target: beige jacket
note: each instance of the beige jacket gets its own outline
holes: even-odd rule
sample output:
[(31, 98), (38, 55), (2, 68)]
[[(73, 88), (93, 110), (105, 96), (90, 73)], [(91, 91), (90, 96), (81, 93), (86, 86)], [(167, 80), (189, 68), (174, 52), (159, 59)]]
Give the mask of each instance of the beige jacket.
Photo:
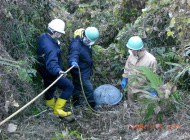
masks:
[[(135, 69), (136, 67), (141, 66), (146, 66), (152, 68), (153, 68), (154, 72), (158, 71), (157, 70), (157, 62), (155, 57), (151, 54), (145, 50), (141, 57), (137, 57), (132, 54), (130, 54), (126, 62), (125, 68), (124, 70), (124, 74), (122, 75), (124, 78), (128, 78), (128, 83), (132, 81), (130, 80), (133, 78), (129, 78), (130, 75), (134, 75), (138, 74), (138, 70)], [(141, 93), (141, 92), (143, 89), (144, 88), (140, 86), (144, 86), (146, 85), (144, 80), (140, 78), (138, 78), (138, 82), (136, 81), (135, 81), (128, 86), (128, 99), (130, 100), (134, 100), (132, 99), (135, 93)]]

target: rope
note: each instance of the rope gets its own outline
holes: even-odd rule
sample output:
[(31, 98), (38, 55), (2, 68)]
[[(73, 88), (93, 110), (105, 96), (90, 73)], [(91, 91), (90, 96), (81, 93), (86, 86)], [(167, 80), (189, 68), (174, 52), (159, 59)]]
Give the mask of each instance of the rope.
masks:
[(104, 112), (97, 111), (92, 108), (88, 102), (83, 88), (83, 83), (82, 82), (80, 69), (78, 66), (79, 76), (80, 82), (83, 95), (85, 99), (85, 102), (86, 100), (88, 107), (89, 105), (90, 110), (97, 113), (98, 114), (103, 114)]
[[(55, 81), (44, 90), (38, 95), (25, 105), (14, 113), (1, 122), (0, 121), (0, 126), (9, 120), (23, 110), (31, 104), (36, 100), (42, 95), (57, 82), (61, 77), (65, 75), (66, 74), (61, 74)], [(80, 82), (83, 95), (85, 99), (85, 102), (86, 100), (88, 107), (89, 105), (90, 110), (97, 113), (98, 114), (103, 114), (104, 112), (97, 111), (92, 108), (88, 102), (83, 88), (83, 84), (82, 82), (80, 69), (78, 66), (79, 74)], [(75, 65), (74, 65), (68, 69), (65, 73), (67, 73), (73, 68), (74, 68)], [(107, 112), (109, 112), (108, 110)]]
[[(28, 106), (36, 100), (42, 95), (50, 88), (63, 76), (66, 74), (61, 74), (56, 80), (43, 91), (29, 102), (21, 108), (7, 118), (1, 122), (0, 121), (0, 126), (16, 115)], [(65, 73), (67, 73), (76, 65), (74, 65), (68, 69)]]

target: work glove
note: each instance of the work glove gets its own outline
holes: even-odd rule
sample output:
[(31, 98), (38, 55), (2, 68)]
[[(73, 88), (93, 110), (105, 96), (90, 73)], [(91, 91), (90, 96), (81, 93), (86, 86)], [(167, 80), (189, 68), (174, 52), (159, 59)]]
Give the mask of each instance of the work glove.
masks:
[(156, 95), (157, 97), (157, 91), (153, 89), (151, 89), (151, 93), (152, 95)]
[(128, 79), (129, 78), (123, 78), (122, 83), (121, 81), (121, 85), (122, 89), (125, 89)]
[(78, 68), (78, 66), (79, 68), (78, 63), (74, 62), (71, 63), (72, 66), (75, 65), (74, 68)]
[(184, 45), (185, 50), (185, 54), (186, 56), (190, 56), (190, 45), (186, 45), (185, 47)]
[(67, 74), (67, 73), (63, 71), (59, 71), (59, 75), (63, 74), (64, 76), (64, 78)]

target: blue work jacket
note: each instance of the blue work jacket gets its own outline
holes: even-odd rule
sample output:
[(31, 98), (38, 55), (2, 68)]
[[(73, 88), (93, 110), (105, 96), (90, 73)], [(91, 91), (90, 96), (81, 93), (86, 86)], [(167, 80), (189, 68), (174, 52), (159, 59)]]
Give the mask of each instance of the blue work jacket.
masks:
[[(71, 43), (69, 48), (69, 52), (68, 61), (70, 67), (72, 62), (77, 62), (80, 68), (81, 74), (82, 79), (90, 79), (90, 75), (92, 71), (93, 62), (92, 57), (92, 50), (91, 46), (88, 46), (84, 45), (80, 37), (78, 36), (75, 37), (77, 38), (71, 38)], [(79, 78), (79, 75), (78, 68), (73, 68), (71, 71), (72, 76), (75, 78)]]
[(38, 70), (44, 79), (49, 80), (55, 80), (55, 79), (59, 74), (59, 70), (60, 72), (63, 68), (62, 59), (62, 55), (61, 57), (62, 52), (60, 48), (60, 43), (56, 40), (51, 37), (48, 33), (44, 33), (40, 35), (38, 39), (38, 44), (37, 49), (39, 64)]

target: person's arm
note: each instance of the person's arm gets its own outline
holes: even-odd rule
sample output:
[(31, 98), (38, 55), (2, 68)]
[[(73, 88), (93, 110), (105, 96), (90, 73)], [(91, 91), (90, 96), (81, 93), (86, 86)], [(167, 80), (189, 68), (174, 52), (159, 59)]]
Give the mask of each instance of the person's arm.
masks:
[(130, 69), (128, 64), (129, 64), (130, 55), (126, 62), (124, 69), (124, 72), (122, 76), (124, 78), (128, 78), (128, 73)]
[[(153, 68), (153, 72), (156, 73), (158, 68), (157, 61), (156, 59), (152, 61), (151, 66)], [(157, 95), (157, 91), (155, 89), (151, 88), (151, 92), (149, 92), (153, 95)]]
[[(73, 44), (72, 42), (69, 48), (68, 62), (70, 66), (75, 65), (76, 68), (78, 66), (79, 58), (80, 53), (78, 43), (77, 42), (73, 42)], [(76, 63), (73, 63), (74, 62)]]
[(152, 63), (151, 67), (153, 68), (153, 72), (156, 73), (158, 68), (157, 62), (156, 58)]
[(56, 76), (60, 74), (59, 73), (61, 70), (60, 66), (58, 64), (58, 58), (57, 53), (56, 51), (51, 49), (47, 47), (44, 47), (44, 50), (46, 62), (46, 67), (47, 69), (51, 74)]
[(123, 78), (121, 84), (122, 89), (125, 89), (128, 79), (128, 77), (127, 79), (128, 75), (129, 67), (128, 66), (129, 58), (128, 58), (125, 65), (124, 72), (122, 76)]

